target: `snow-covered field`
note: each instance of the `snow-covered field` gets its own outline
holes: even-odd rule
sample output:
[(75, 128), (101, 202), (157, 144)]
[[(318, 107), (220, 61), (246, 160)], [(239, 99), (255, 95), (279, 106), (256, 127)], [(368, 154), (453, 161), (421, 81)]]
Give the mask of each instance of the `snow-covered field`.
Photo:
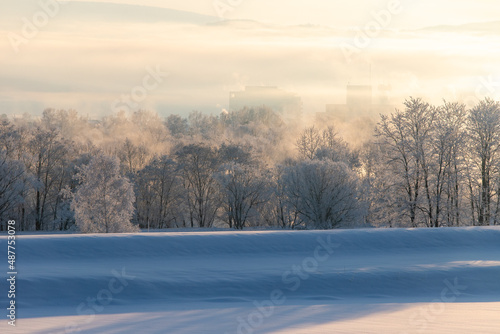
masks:
[[(377, 229), (321, 231), (208, 232), (147, 233), (115, 235), (18, 235), (16, 301), (18, 318), (15, 328), (8, 326), (5, 314), (0, 325), (0, 333), (203, 333), (399, 333), (500, 333), (500, 228), (394, 229)], [(0, 305), (7, 305), (7, 286), (3, 282), (0, 297)], [(0, 248), (5, 255), (7, 239), (4, 235), (0, 239)]]

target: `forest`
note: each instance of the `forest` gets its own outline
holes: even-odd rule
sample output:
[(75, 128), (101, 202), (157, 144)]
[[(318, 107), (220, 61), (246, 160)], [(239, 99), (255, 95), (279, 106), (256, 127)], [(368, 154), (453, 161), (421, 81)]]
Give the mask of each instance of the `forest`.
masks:
[(5, 231), (8, 220), (15, 219), (19, 230), (30, 231), (66, 230), (84, 233), (132, 232), (141, 229), (193, 228), (254, 228), (321, 229), (365, 227), (430, 227), (498, 225), (500, 217), (500, 103), (486, 97), (470, 109), (461, 103), (443, 101), (442, 105), (432, 105), (421, 99), (409, 97), (402, 108), (373, 119), (373, 134), (361, 143), (350, 144), (337, 132), (338, 124), (309, 124), (303, 127), (301, 121), (285, 122), (282, 116), (265, 107), (251, 108), (213, 115), (192, 111), (187, 118), (173, 114), (163, 119), (152, 111), (121, 112), (95, 120), (71, 110), (46, 109), (41, 116), (0, 117), (0, 229)]

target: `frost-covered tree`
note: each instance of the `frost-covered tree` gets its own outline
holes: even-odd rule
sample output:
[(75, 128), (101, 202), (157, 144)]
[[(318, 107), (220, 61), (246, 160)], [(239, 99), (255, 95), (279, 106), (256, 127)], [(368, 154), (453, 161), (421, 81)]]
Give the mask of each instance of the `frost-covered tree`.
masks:
[(88, 165), (83, 166), (77, 176), (80, 182), (72, 203), (72, 209), (74, 210), (76, 223), (82, 233), (109, 233), (132, 232), (138, 231), (138, 228), (130, 223), (134, 212), (134, 202), (135, 198), (133, 188), (128, 179), (120, 174), (120, 164), (117, 158), (99, 154), (92, 159)]
[[(405, 101), (405, 107), (403, 111), (398, 110), (389, 116), (382, 116), (377, 128), (376, 133), (379, 140), (378, 144), (382, 146), (386, 164), (392, 174), (392, 178), (390, 186), (397, 195), (397, 200), (394, 204), (394, 209), (402, 213), (402, 217), (408, 217), (410, 226), (417, 227), (421, 218), (429, 226), (434, 218), (433, 200), (431, 190), (430, 178), (432, 174), (431, 169), (431, 144), (433, 124), (436, 113), (434, 108), (420, 99), (411, 98)], [(422, 212), (425, 216), (419, 217)]]
[(69, 162), (70, 150), (66, 141), (60, 135), (57, 129), (46, 129), (39, 127), (33, 131), (33, 136), (28, 144), (28, 149), (26, 153), (30, 157), (26, 160), (28, 169), (37, 179), (38, 183), (32, 200), (33, 212), (33, 218), (36, 230), (48, 229), (52, 227), (50, 223), (54, 220), (57, 215), (61, 201), (61, 190), (65, 187), (65, 183), (71, 179), (66, 173)]
[[(143, 140), (142, 145), (148, 144), (152, 146), (156, 144), (164, 142), (168, 139), (168, 132), (160, 116), (155, 112), (150, 111), (146, 110), (140, 110), (135, 112), (131, 116), (131, 121), (138, 133), (142, 135)], [(146, 136), (147, 141), (144, 140)]]
[(153, 160), (143, 169), (138, 174), (136, 178), (136, 192), (137, 199), (136, 203), (137, 211), (137, 220), (141, 226), (161, 229), (171, 227), (176, 223), (183, 220), (182, 210), (182, 206), (185, 196), (180, 173), (175, 162), (166, 156), (162, 156)]
[(169, 131), (172, 136), (177, 137), (181, 137), (187, 134), (188, 130), (188, 123), (187, 119), (175, 114), (172, 114), (166, 118), (165, 125), (166, 127)]
[(491, 221), (491, 207), (494, 191), (492, 183), (492, 179), (498, 172), (500, 153), (500, 103), (486, 98), (470, 110), (468, 121), (468, 131), (472, 155), (472, 159), (475, 164), (478, 171), (480, 180), (477, 213), (477, 219), (478, 225), (489, 225)]
[(144, 167), (147, 162), (149, 155), (148, 148), (143, 145), (136, 145), (128, 138), (126, 138), (122, 146), (118, 149), (117, 154), (121, 161), (124, 169), (128, 175), (133, 175), (139, 170)]
[(187, 191), (187, 201), (189, 214), (189, 218), (191, 227), (197, 226), (202, 227), (211, 227), (215, 220), (217, 212), (220, 206), (220, 201), (217, 183), (214, 177), (215, 172), (219, 169), (220, 162), (217, 150), (211, 147), (200, 144), (190, 144), (179, 148), (176, 152), (177, 161), (181, 170), (185, 188)]
[(15, 159), (17, 154), (19, 150), (20, 140), (20, 135), (18, 129), (6, 118), (0, 118), (0, 150), (4, 151), (6, 157), (11, 159)]
[(263, 106), (256, 108), (244, 108), (240, 110), (223, 113), (218, 117), (223, 126), (219, 128), (225, 131), (223, 134), (231, 141), (244, 145), (251, 145), (254, 153), (258, 155), (261, 162), (272, 163), (286, 159), (290, 153), (287, 140), (290, 139), (287, 135), (293, 133), (291, 128), (285, 124), (280, 115), (268, 107)]
[(386, 157), (384, 150), (386, 148), (373, 142), (370, 142), (362, 146), (360, 156), (362, 175), (362, 197), (367, 204), (367, 214), (366, 221), (368, 225), (379, 227), (392, 227), (400, 223), (401, 214), (398, 210), (398, 196), (401, 196), (393, 188), (394, 183), (392, 170), (387, 168)]
[(296, 205), (290, 201), (286, 193), (285, 185), (285, 181), (283, 177), (284, 168), (278, 166), (270, 171), (269, 176), (269, 185), (270, 193), (267, 201), (262, 206), (260, 209), (262, 219), (270, 226), (277, 226), (283, 229), (294, 229), (298, 222), (298, 214), (295, 209)]
[[(474, 222), (475, 211), (480, 206), (476, 190), (479, 186), (476, 181), (481, 179), (479, 169), (472, 162), (477, 161), (477, 166), (481, 165), (479, 155), (481, 144), (479, 143), (485, 129), (480, 129), (479, 123), (486, 124), (484, 120), (476, 123), (476, 140), (472, 140), (471, 119), (469, 119), (469, 135), (467, 131), (467, 112), (464, 104), (444, 102), (442, 106), (434, 107), (419, 99), (411, 98), (405, 102), (405, 110), (398, 110), (389, 116), (382, 116), (376, 132), (378, 139), (376, 148), (372, 152), (378, 151), (380, 166), (373, 166), (378, 171), (370, 175), (370, 184), (380, 188), (369, 187), (372, 194), (379, 193), (379, 198), (372, 197), (370, 207), (380, 209), (379, 204), (385, 203), (385, 210), (381, 210), (387, 217), (400, 216), (399, 221), (414, 227), (422, 225), (432, 227), (460, 225), (461, 215), (464, 211), (463, 204), (466, 198), (463, 189), (467, 185), (471, 209), (470, 216)], [(478, 150), (470, 150), (474, 146)], [(490, 192), (490, 201), (493, 192)]]
[[(26, 174), (26, 170), (23, 164), (19, 161), (8, 159), (6, 151), (0, 151), (0, 221), (5, 222), (9, 219), (15, 219), (20, 220), (15, 216), (7, 216), (8, 213), (24, 202), (23, 196), (30, 181), (34, 181)], [(0, 224), (0, 230), (3, 230), (4, 224)]]
[(296, 146), (302, 159), (307, 159), (312, 160), (315, 158), (318, 151), (322, 145), (322, 137), (320, 131), (313, 126), (305, 129), (303, 131), (300, 135), (296, 142)]
[(313, 159), (323, 160), (327, 159), (336, 162), (344, 162), (352, 169), (359, 167), (359, 156), (358, 152), (351, 150), (348, 144), (340, 137), (338, 135), (334, 127), (330, 126), (320, 131), (313, 126), (303, 130), (296, 142), (296, 146), (298, 150), (300, 159), (315, 160)]
[(290, 202), (307, 228), (329, 229), (356, 222), (361, 223), (363, 219), (363, 213), (362, 206), (358, 199), (358, 176), (348, 168), (346, 164), (337, 162), (312, 160), (301, 162), (293, 166), (286, 167), (283, 174), (286, 193)]
[(189, 130), (188, 131), (189, 135), (193, 137), (197, 137), (203, 140), (209, 140), (213, 138), (216, 138), (219, 133), (220, 135), (220, 124), (215, 116), (211, 115), (207, 115), (202, 113), (198, 111), (192, 111), (188, 117)]
[(240, 163), (230, 163), (222, 166), (220, 171), (216, 177), (219, 182), (223, 205), (225, 210), (226, 222), (230, 228), (243, 229), (249, 220), (254, 217), (258, 218), (258, 207), (266, 201), (269, 189), (266, 175), (259, 170), (256, 166), (239, 164)]
[(433, 226), (437, 227), (444, 223), (447, 226), (460, 226), (462, 200), (464, 196), (462, 189), (465, 183), (464, 172), (464, 154), (466, 150), (466, 117), (467, 113), (465, 104), (446, 102), (438, 108), (432, 136), (430, 148), (432, 152), (432, 171), (431, 175), (432, 187), (431, 193), (434, 199), (434, 204), (435, 210)]
[(360, 165), (359, 156), (359, 151), (351, 149), (347, 142), (344, 141), (338, 134), (333, 126), (330, 126), (322, 131), (321, 144), (319, 148), (315, 153), (314, 159), (324, 160), (327, 159), (336, 162), (344, 162), (353, 170), (357, 169)]

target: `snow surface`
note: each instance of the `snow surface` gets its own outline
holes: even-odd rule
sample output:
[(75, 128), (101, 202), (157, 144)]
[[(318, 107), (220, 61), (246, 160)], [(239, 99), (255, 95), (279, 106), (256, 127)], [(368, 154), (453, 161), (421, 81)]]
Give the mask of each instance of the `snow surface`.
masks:
[[(214, 333), (500, 333), (500, 227), (479, 228), (403, 229), (375, 229), (320, 231), (189, 232), (98, 235), (22, 235), (17, 238), (17, 264), (18, 268), (16, 301), (18, 320), (14, 330), (4, 319), (0, 324), (0, 333)], [(0, 237), (0, 249), (6, 250), (7, 237)], [(1, 292), (0, 303), (7, 306), (7, 294)]]

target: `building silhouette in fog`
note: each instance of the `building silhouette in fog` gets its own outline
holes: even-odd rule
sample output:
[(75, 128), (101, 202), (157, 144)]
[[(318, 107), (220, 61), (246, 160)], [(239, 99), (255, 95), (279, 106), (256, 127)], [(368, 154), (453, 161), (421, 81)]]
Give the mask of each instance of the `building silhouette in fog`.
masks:
[[(345, 120), (365, 116), (384, 114), (393, 111), (394, 106), (390, 105), (387, 96), (380, 96), (375, 102), (373, 96), (373, 89), (371, 85), (347, 85), (346, 90), (346, 104), (327, 104), (325, 112), (317, 113), (318, 121), (341, 120)], [(379, 90), (385, 91), (387, 87), (381, 86)]]
[(229, 111), (233, 112), (241, 110), (245, 108), (257, 108), (266, 107), (271, 109), (280, 115), (285, 122), (299, 121), (302, 114), (302, 107), (303, 107), (301, 98), (297, 95), (278, 88), (275, 86), (248, 86), (242, 91), (234, 91), (230, 92), (229, 103)]

